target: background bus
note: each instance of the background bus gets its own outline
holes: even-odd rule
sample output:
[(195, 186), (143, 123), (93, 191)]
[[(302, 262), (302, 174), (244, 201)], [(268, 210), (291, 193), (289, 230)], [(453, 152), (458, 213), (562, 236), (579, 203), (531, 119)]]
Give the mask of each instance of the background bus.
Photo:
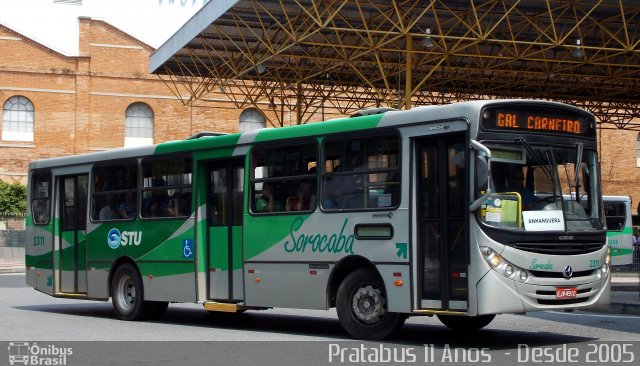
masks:
[(631, 198), (628, 196), (603, 196), (603, 199), (607, 229), (607, 242), (611, 250), (611, 262), (612, 266), (628, 265), (633, 263), (634, 248), (633, 241), (633, 230), (631, 212)]
[[(234, 312), (275, 307), (315, 309), (336, 308), (341, 325), (355, 338), (381, 339), (401, 328), (407, 316), (436, 316), (451, 329), (479, 329), (490, 323), (496, 314), (606, 306), (609, 298), (609, 262), (605, 237), (594, 116), (564, 104), (520, 100), (514, 101), (480, 101), (380, 113), (372, 110), (355, 117), (298, 126), (170, 142), (157, 145), (37, 161), (30, 163), (26, 260), (28, 284), (51, 296), (112, 301), (117, 316), (128, 321), (161, 317), (170, 302), (198, 302), (208, 310)], [(565, 199), (571, 192), (581, 200)]]

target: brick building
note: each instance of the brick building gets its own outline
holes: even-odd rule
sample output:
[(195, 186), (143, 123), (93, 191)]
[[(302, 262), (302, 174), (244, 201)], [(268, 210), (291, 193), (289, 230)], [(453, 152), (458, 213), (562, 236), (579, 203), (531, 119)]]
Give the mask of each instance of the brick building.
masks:
[(149, 74), (149, 58), (154, 49), (148, 45), (103, 21), (80, 17), (79, 57), (64, 55), (0, 24), (0, 104), (3, 108), (3, 117), (0, 121), (2, 134), (0, 141), (0, 180), (25, 182), (28, 162), (36, 159), (86, 153), (127, 146), (181, 139), (200, 131), (237, 132), (242, 111), (259, 124), (262, 117), (257, 110), (239, 109), (221, 94), (219, 101), (208, 103), (206, 107), (185, 106), (157, 76)]
[[(0, 144), (0, 180), (26, 182), (27, 165), (30, 160), (91, 152), (126, 146), (185, 138), (199, 131), (235, 132), (241, 129), (239, 121), (243, 112), (259, 125), (260, 113), (251, 109), (239, 109), (222, 94), (204, 107), (183, 105), (171, 92), (166, 84), (148, 72), (149, 56), (155, 49), (103, 21), (80, 17), (79, 22), (80, 31), (79, 46), (80, 56), (64, 55), (0, 24), (0, 103), (4, 108), (19, 111), (8, 117), (3, 113)], [(640, 168), (638, 131), (600, 130), (600, 148), (604, 193), (611, 195), (630, 195), (635, 203), (640, 202)], [(326, 113), (325, 118), (337, 117), (335, 113)]]

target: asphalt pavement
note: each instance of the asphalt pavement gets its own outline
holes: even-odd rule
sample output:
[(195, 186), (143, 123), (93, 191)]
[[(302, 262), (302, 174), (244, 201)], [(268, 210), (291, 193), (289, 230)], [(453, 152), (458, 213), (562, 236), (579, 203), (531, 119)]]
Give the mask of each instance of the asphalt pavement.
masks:
[[(610, 306), (606, 309), (593, 309), (588, 311), (613, 314), (617, 314), (640, 315), (640, 273), (614, 273), (612, 277), (611, 288)], [(24, 263), (18, 262), (12, 262), (0, 261), (0, 274), (7, 273), (25, 273)]]

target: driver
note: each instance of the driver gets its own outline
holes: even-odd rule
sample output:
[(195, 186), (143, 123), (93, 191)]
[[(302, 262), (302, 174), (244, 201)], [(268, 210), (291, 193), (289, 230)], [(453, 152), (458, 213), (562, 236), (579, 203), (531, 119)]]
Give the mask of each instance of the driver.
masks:
[(525, 178), (523, 168), (518, 166), (515, 166), (509, 169), (508, 184), (508, 190), (512, 192), (517, 192), (520, 194), (522, 201), (522, 206), (525, 207), (534, 202), (535, 202), (536, 198), (534, 194), (525, 184)]

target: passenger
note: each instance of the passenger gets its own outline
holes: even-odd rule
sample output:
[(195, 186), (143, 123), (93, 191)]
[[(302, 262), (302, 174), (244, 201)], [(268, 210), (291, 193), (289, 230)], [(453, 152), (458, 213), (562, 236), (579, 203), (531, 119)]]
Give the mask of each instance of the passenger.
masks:
[(262, 189), (262, 196), (256, 202), (256, 212), (274, 212), (283, 211), (283, 207), (281, 203), (276, 200), (274, 194), (274, 190), (272, 184), (268, 182), (264, 182)]
[(172, 197), (169, 206), (167, 210), (170, 216), (184, 216), (185, 214), (185, 204), (183, 194), (180, 192), (176, 192)]
[(135, 194), (132, 192), (127, 192), (125, 195), (125, 200), (119, 204), (119, 213), (121, 218), (126, 219), (130, 219), (135, 218), (137, 209), (136, 208), (137, 204)]
[[(333, 175), (326, 180), (323, 186), (323, 191), (322, 202), (323, 208), (335, 209), (354, 208), (360, 208), (364, 207), (362, 202), (363, 194), (359, 186), (362, 184), (358, 182), (362, 175), (352, 174), (341, 174), (337, 175)], [(339, 173), (343, 171), (340, 165), (333, 170)]]
[[(170, 202), (168, 193), (166, 189), (157, 189), (154, 187), (160, 187), (164, 186), (164, 180), (161, 178), (155, 178), (153, 181), (153, 190), (151, 190), (151, 196), (144, 198), (142, 205), (142, 209), (143, 217), (165, 217), (170, 215), (168, 211), (169, 206)], [(155, 204), (153, 208), (153, 216), (152, 213), (152, 204)]]
[(161, 212), (160, 205), (158, 201), (152, 201), (149, 206), (148, 211), (145, 217), (150, 217), (152, 218), (165, 216), (161, 214)]
[(114, 195), (110, 194), (107, 197), (107, 203), (100, 211), (98, 216), (99, 220), (115, 220), (120, 218), (118, 214), (117, 207), (118, 206)]
[(311, 206), (311, 181), (303, 181), (297, 186), (296, 195), (288, 198), (286, 204), (286, 211), (306, 211), (310, 210)]

